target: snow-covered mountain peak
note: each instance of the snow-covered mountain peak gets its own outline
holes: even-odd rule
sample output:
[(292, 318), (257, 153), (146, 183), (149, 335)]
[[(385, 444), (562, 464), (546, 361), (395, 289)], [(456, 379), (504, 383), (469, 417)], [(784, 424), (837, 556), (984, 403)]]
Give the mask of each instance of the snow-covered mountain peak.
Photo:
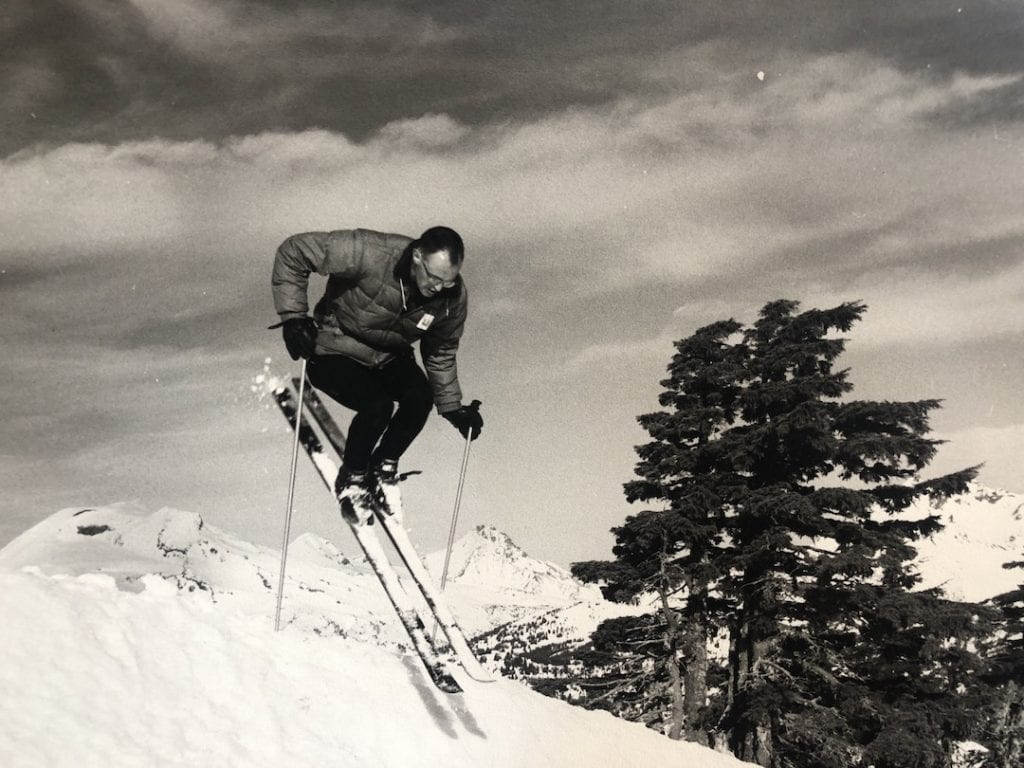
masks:
[(925, 498), (917, 500), (904, 514), (910, 520), (937, 514), (945, 527), (934, 536), (916, 543), (918, 554), (916, 562), (925, 587), (940, 586), (951, 598), (972, 601), (981, 601), (1010, 590), (1024, 580), (1024, 571), (1003, 568), (1006, 562), (1024, 560), (1024, 498), (1020, 495), (973, 484), (968, 492), (936, 503)]
[[(460, 585), (490, 595), (503, 595), (502, 599), (494, 602), (520, 602), (527, 604), (562, 606), (576, 602), (601, 599), (598, 588), (581, 584), (566, 570), (552, 563), (530, 557), (503, 532), (491, 526), (480, 525), (454, 543), (448, 570), (448, 583)], [(428, 567), (439, 579), (443, 572), (444, 552), (437, 552), (427, 557)]]
[(529, 557), (526, 552), (513, 541), (509, 535), (492, 526), (480, 525), (456, 542), (453, 548), (449, 574), (451, 579), (466, 580), (470, 573), (474, 573), (479, 576), (496, 566), (506, 572), (510, 567), (531, 572), (544, 572), (555, 574), (562, 570), (554, 566), (547, 568), (547, 564)]
[(509, 535), (491, 525), (482, 524), (476, 526), (474, 530), (464, 538), (468, 540), (474, 538), (478, 540), (480, 544), (492, 544), (498, 548), (502, 548), (512, 556), (525, 555), (525, 553), (519, 546), (514, 543)]

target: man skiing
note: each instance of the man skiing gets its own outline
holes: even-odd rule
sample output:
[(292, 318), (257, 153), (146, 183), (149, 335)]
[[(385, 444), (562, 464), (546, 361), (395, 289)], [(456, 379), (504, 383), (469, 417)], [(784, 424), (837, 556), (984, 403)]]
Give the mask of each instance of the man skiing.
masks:
[[(397, 500), (398, 460), (424, 427), (431, 405), (465, 437), (477, 439), (483, 424), (477, 404), (463, 406), (455, 358), (467, 313), (467, 289), (460, 275), (465, 249), (458, 232), (438, 225), (425, 231), (418, 239), (361, 229), (299, 234), (286, 239), (277, 251), (272, 274), (273, 296), (287, 350), (293, 359), (306, 358), (309, 379), (314, 386), (354, 412), (345, 447), (343, 461), (335, 486), (337, 497), (368, 517), (375, 495)], [(326, 291), (309, 317), (307, 294), (309, 274), (314, 271), (327, 277)], [(416, 364), (411, 344), (419, 340), (423, 369)]]

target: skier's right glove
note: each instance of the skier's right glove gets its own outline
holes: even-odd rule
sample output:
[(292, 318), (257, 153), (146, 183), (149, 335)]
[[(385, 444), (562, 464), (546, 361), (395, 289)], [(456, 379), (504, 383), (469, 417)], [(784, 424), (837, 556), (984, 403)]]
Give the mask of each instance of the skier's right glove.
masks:
[(461, 433), (464, 438), (471, 435), (472, 440), (476, 440), (482, 430), (483, 422), (479, 409), (481, 404), (479, 400), (474, 400), (471, 405), (464, 405), (455, 410), (439, 414), (450, 422)]
[(313, 357), (318, 330), (315, 321), (309, 317), (302, 317), (285, 320), (282, 326), (283, 338), (288, 352), (293, 360)]

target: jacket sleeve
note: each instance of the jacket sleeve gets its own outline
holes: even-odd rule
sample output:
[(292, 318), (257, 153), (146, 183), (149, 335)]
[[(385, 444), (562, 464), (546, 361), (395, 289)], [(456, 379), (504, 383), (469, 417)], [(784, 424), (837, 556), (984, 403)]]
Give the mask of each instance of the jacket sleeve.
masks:
[(340, 230), (332, 232), (314, 232), (295, 235), (285, 240), (278, 249), (274, 262), (271, 281), (275, 309), (282, 320), (306, 316), (309, 308), (307, 296), (308, 278), (312, 271), (322, 275), (338, 275), (352, 277), (360, 273), (363, 254), (362, 239), (357, 230)]
[(458, 409), (462, 401), (462, 394), (458, 378), (456, 356), (466, 317), (467, 304), (464, 299), (457, 308), (453, 317), (447, 318), (420, 339), (420, 351), (426, 373), (433, 390), (435, 405), (439, 414)]

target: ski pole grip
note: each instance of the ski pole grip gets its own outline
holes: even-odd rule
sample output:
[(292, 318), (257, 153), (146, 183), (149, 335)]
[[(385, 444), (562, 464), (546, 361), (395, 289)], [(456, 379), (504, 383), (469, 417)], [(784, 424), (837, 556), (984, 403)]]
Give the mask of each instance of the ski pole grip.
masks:
[(480, 400), (474, 398), (468, 407), (477, 412), (482, 404)]

